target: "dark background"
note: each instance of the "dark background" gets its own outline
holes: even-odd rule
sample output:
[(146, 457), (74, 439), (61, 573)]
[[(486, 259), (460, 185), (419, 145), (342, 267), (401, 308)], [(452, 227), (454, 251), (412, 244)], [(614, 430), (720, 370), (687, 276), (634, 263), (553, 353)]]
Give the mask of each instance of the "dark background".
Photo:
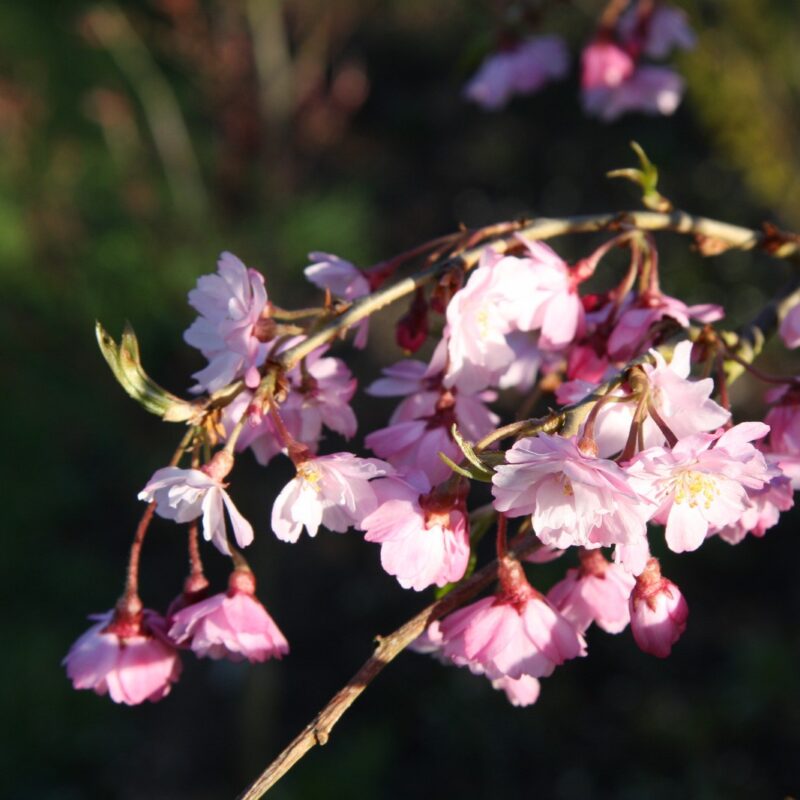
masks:
[[(32, 1), (4, 3), (0, 9), (0, 342), (3, 372), (3, 516), (0, 795), (12, 798), (222, 798), (236, 795), (354, 672), (379, 632), (386, 634), (429, 600), (403, 590), (379, 569), (378, 550), (354, 533), (283, 545), (268, 530), (272, 499), (291, 474), (285, 463), (263, 470), (245, 456), (234, 471), (234, 497), (258, 533), (248, 553), (260, 581), (259, 594), (290, 640), (292, 654), (282, 662), (251, 666), (186, 659), (183, 677), (167, 700), (130, 709), (70, 687), (59, 661), (86, 626), (85, 615), (110, 608), (121, 589), (127, 547), (142, 507), (135, 496), (152, 472), (166, 462), (182, 432), (141, 410), (116, 386), (94, 343), (95, 318), (116, 335), (127, 318), (135, 325), (149, 373), (170, 389), (183, 393), (203, 360), (180, 339), (194, 315), (184, 296), (224, 247), (265, 272), (270, 297), (286, 308), (314, 301), (301, 276), (308, 250), (329, 250), (364, 266), (451, 229), (527, 214), (563, 215), (635, 207), (633, 187), (604, 179), (605, 171), (633, 163), (627, 142), (636, 138), (662, 169), (662, 191), (688, 210), (756, 228), (765, 219), (790, 229), (800, 228), (800, 17), (795, 0), (726, 0), (685, 3), (700, 34), (698, 49), (677, 59), (688, 83), (687, 97), (673, 119), (627, 117), (609, 126), (580, 113), (576, 76), (490, 115), (462, 102), (460, 88), (494, 39), (496, 5), (449, 0), (292, 0), (288, 2), (167, 0), (111, 5)], [(692, 610), (687, 632), (666, 662), (640, 653), (629, 636), (589, 631), (590, 658), (567, 664), (546, 681), (538, 704), (515, 710), (483, 680), (412, 654), (401, 656), (343, 719), (326, 748), (312, 753), (274, 791), (274, 798), (540, 797), (545, 798), (780, 798), (800, 791), (800, 658), (797, 517), (789, 513), (781, 527), (733, 548), (714, 540), (687, 557), (664, 556), (664, 572), (681, 586)], [(759, 255), (729, 254), (707, 262), (674, 235), (661, 236), (664, 289), (692, 301), (726, 302), (733, 325), (747, 318), (788, 275), (788, 268)], [(163, 609), (178, 590), (185, 569), (183, 533), (158, 519), (144, 552), (142, 592), (147, 605)], [(603, 4), (587, 1), (553, 3), (544, 27), (565, 34), (576, 53)], [(371, 349), (350, 362), (366, 382), (400, 355), (385, 324), (375, 326)], [(761, 388), (742, 380), (734, 392), (744, 418), (761, 413)], [(392, 403), (369, 401), (361, 431), (380, 425)], [(785, 353), (774, 345), (762, 360), (766, 370), (790, 372)], [(585, 255), (590, 241), (572, 238), (556, 244), (566, 257)], [(221, 589), (227, 563), (206, 547), (209, 571)], [(564, 564), (538, 569), (540, 589), (557, 580)]]

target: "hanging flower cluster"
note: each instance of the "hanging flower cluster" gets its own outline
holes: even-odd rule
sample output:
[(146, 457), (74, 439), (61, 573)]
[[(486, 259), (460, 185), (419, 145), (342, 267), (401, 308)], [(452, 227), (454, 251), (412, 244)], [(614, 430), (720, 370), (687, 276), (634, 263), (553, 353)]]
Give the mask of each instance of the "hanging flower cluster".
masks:
[[(613, 0), (603, 14), (593, 38), (583, 49), (580, 60), (581, 103), (587, 114), (609, 122), (626, 113), (636, 112), (654, 115), (671, 115), (680, 103), (684, 90), (684, 81), (673, 69), (652, 62), (664, 61), (676, 49), (691, 49), (695, 44), (695, 36), (683, 11), (660, 0), (633, 0), (624, 4)], [(550, 82), (565, 78), (569, 71), (569, 53), (566, 43), (559, 37), (551, 34), (532, 36), (520, 33), (515, 28), (521, 24), (514, 15), (514, 24), (503, 30), (499, 50), (488, 56), (463, 90), (465, 97), (488, 110), (501, 109), (515, 95), (531, 94)], [(537, 16), (533, 24), (540, 24)]]
[[(289, 654), (288, 640), (256, 596), (256, 580), (241, 551), (261, 535), (236, 508), (230, 482), (237, 461), (287, 459), (295, 474), (278, 493), (271, 510), (271, 534), (287, 545), (326, 531), (360, 536), (377, 546), (375, 560), (406, 591), (436, 590), (440, 600), (401, 629), (389, 659), (406, 646), (484, 677), (516, 706), (532, 705), (558, 666), (588, 654), (593, 625), (611, 635), (625, 633), (646, 653), (666, 658), (687, 629), (688, 605), (677, 585), (662, 574), (661, 562), (697, 549), (714, 536), (732, 545), (765, 534), (793, 504), (800, 481), (800, 378), (767, 376), (753, 365), (748, 330), (722, 330), (723, 309), (716, 304), (690, 305), (663, 292), (654, 227), (690, 230), (697, 222), (686, 214), (628, 213), (562, 221), (510, 222), (444, 236), (365, 271), (331, 254), (313, 253), (305, 276), (325, 294), (320, 306), (286, 311), (268, 298), (264, 275), (225, 252), (215, 273), (200, 278), (188, 301), (199, 314), (184, 336), (209, 363), (193, 375), (192, 401), (167, 393), (145, 375), (131, 330), (118, 345), (100, 328), (101, 349), (123, 387), (147, 409), (189, 429), (170, 462), (156, 470), (137, 495), (147, 506), (133, 540), (123, 594), (74, 644), (63, 661), (72, 684), (129, 705), (164, 699), (179, 678), (185, 655), (259, 663)], [(364, 448), (331, 452), (325, 431), (349, 440), (357, 434), (356, 377), (331, 347), (351, 330), (358, 348), (368, 345), (367, 321), (373, 312), (404, 296), (410, 305), (396, 327), (404, 354), (364, 388), (366, 396), (398, 399), (385, 425), (364, 433)], [(186, 527), (190, 571), (180, 592), (164, 614), (145, 608), (138, 591), (139, 564), (146, 533), (154, 516)], [(770, 385), (764, 422), (734, 419), (728, 384), (744, 370)], [(770, 305), (772, 324), (790, 348), (800, 345), (799, 290), (791, 287)], [(598, 230), (606, 240), (574, 263), (567, 263), (541, 236)], [(676, 20), (659, 35), (621, 18), (619, 28), (655, 57), (682, 37)], [(232, 564), (226, 591), (211, 595), (200, 552), (203, 539)], [(667, 203), (656, 191), (653, 168), (639, 148), (642, 171), (628, 170), (644, 188), (645, 202)], [(562, 557), (563, 577), (548, 587), (537, 565)], [(479, 542), (494, 531), (496, 559), (477, 569)], [(415, 259), (423, 268), (392, 283), (399, 270)], [(705, 220), (702, 229), (729, 233), (732, 228)], [(624, 269), (607, 257), (622, 252)]]

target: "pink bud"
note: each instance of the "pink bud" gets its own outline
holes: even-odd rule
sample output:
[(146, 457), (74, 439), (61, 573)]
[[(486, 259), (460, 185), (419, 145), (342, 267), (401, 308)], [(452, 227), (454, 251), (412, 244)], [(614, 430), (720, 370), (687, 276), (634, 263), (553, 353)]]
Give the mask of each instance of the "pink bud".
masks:
[(427, 339), (428, 333), (428, 304), (421, 289), (416, 293), (407, 313), (397, 322), (396, 335), (396, 340), (399, 347), (409, 353), (413, 353), (420, 349)]
[(666, 658), (670, 653), (673, 645), (685, 631), (688, 614), (688, 606), (676, 584), (661, 576), (658, 559), (650, 558), (643, 573), (639, 576), (630, 600), (631, 627), (635, 641), (643, 651), (661, 658)]

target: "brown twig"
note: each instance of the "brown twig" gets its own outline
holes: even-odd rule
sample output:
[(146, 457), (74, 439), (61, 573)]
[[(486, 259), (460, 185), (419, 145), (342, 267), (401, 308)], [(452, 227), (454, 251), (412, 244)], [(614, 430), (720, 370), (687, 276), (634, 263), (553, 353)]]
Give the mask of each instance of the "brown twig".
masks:
[[(375, 651), (354, 676), (328, 703), (253, 783), (240, 795), (239, 800), (258, 800), (307, 753), (315, 746), (326, 744), (333, 728), (341, 717), (364, 690), (391, 661), (422, 634), (430, 623), (454, 610), (491, 584), (497, 576), (498, 561), (494, 560), (439, 600), (428, 606), (387, 637), (378, 637)], [(511, 551), (514, 556), (522, 557), (540, 545), (535, 536), (530, 536)]]

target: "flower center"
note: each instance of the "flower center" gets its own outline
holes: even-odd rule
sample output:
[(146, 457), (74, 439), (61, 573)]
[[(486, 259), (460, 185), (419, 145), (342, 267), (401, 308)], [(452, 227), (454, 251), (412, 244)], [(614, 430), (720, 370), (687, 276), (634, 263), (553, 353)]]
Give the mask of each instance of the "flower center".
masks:
[(297, 468), (297, 472), (300, 477), (318, 493), (321, 491), (320, 484), (322, 477), (322, 473), (317, 466), (310, 462), (307, 461), (300, 464)]
[(694, 508), (701, 504), (705, 509), (709, 509), (715, 498), (719, 495), (719, 491), (713, 478), (703, 473), (693, 470), (686, 470), (677, 477), (674, 484), (674, 499), (676, 503), (688, 502), (689, 506)]

